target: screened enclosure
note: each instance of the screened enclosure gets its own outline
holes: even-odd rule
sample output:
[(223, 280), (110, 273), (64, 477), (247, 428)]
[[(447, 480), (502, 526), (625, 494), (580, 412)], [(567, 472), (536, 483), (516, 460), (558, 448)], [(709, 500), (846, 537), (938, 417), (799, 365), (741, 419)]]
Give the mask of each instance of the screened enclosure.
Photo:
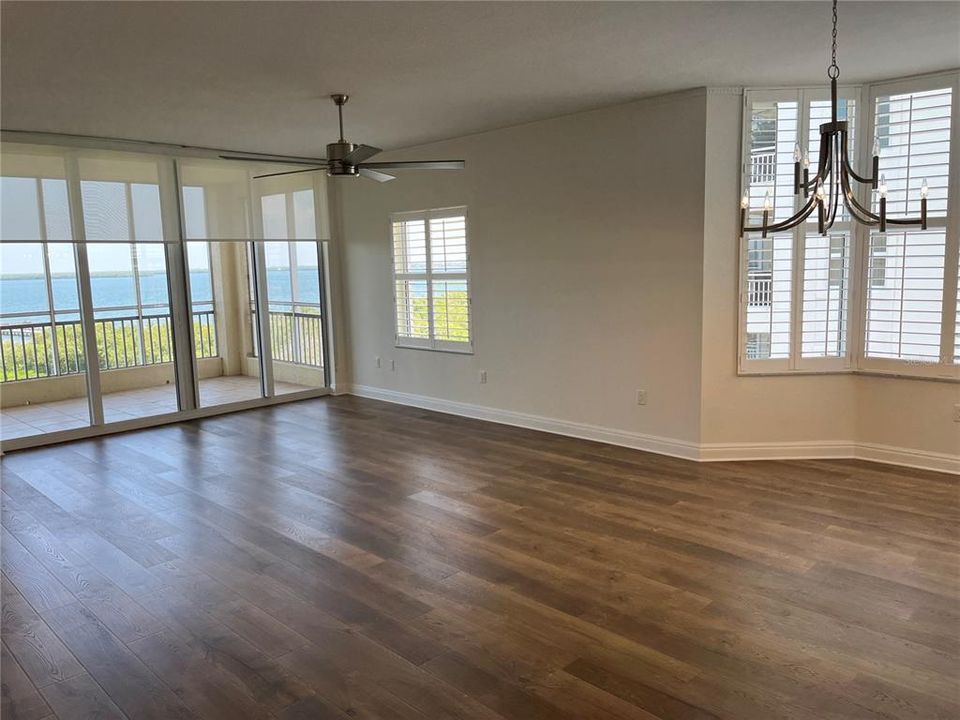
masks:
[(0, 434), (5, 449), (78, 436), (179, 418), (210, 408), (232, 409), (322, 394), (328, 386), (328, 339), (325, 258), (328, 229), (325, 176), (315, 173), (259, 180), (253, 177), (277, 167), (265, 164), (35, 145), (3, 143), (0, 185)]

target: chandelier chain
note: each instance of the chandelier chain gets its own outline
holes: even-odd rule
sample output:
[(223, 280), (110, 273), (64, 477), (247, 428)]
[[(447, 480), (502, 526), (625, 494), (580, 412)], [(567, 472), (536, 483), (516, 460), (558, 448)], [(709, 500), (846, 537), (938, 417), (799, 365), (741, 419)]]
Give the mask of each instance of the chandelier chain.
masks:
[(828, 75), (831, 79), (835, 79), (839, 77), (840, 71), (837, 62), (837, 32), (838, 17), (837, 8), (838, 0), (833, 0), (832, 7), (832, 20), (833, 24), (832, 33), (832, 62), (828, 69)]

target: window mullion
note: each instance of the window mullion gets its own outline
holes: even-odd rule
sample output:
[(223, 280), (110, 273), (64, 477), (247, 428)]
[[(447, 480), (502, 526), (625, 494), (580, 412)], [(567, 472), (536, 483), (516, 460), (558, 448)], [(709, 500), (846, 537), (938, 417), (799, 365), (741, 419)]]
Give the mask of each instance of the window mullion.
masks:
[(951, 123), (950, 138), (951, 148), (948, 172), (948, 202), (946, 224), (946, 242), (944, 262), (944, 294), (942, 308), (940, 361), (948, 366), (960, 361), (960, 347), (956, 347), (957, 337), (958, 287), (960, 272), (960, 211), (957, 200), (957, 192), (960, 187), (960, 161), (957, 156), (960, 145), (960, 92), (958, 92), (958, 82), (954, 79), (951, 109)]
[(427, 287), (428, 336), (429, 340), (432, 345), (436, 345), (434, 322), (434, 304), (432, 274), (432, 255), (430, 223), (429, 216), (424, 219), (425, 247), (425, 260)]
[(49, 254), (49, 245), (45, 220), (46, 214), (42, 185), (42, 179), (38, 177), (35, 181), (35, 189), (37, 200), (39, 238), (41, 242), (41, 251), (50, 323), (51, 335), (52, 354), (50, 358), (44, 357), (45, 363), (49, 358), (52, 363), (52, 375), (59, 376), (59, 353), (57, 345), (57, 322)]
[[(791, 297), (791, 316), (790, 351), (789, 366), (791, 370), (797, 370), (801, 364), (806, 244), (806, 221), (793, 228), (793, 240), (792, 255), (793, 259)], [(810, 103), (807, 92), (800, 90), (797, 96), (797, 136), (794, 142), (804, 150), (807, 150), (809, 129)], [(801, 194), (794, 194), (794, 212), (799, 212), (801, 205)]]
[[(851, 221), (851, 242), (856, 244), (852, 257), (855, 267), (850, 270), (857, 277), (853, 289), (856, 304), (851, 297), (851, 326), (848, 330), (848, 353), (851, 359), (852, 367), (857, 370), (862, 368), (866, 353), (867, 316), (870, 288), (870, 247), (871, 229), (867, 226)], [(876, 134), (876, 102), (868, 86), (861, 91), (860, 98), (862, 109), (860, 113), (861, 120), (855, 127), (858, 151), (856, 156), (862, 168), (871, 156), (873, 139)], [(866, 207), (870, 207), (872, 191), (866, 185), (858, 184), (859, 199)]]

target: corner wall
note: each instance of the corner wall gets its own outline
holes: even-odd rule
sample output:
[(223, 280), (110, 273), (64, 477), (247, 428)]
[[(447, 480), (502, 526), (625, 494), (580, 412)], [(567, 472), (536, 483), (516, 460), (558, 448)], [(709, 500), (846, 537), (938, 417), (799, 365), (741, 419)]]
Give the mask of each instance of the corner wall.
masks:
[(737, 375), (738, 331), (738, 224), (742, 90), (719, 88), (707, 91), (705, 159), (703, 328), (701, 441), (704, 459), (716, 459), (813, 454), (820, 456), (849, 454), (856, 438), (856, 378), (851, 375), (742, 377)]
[[(497, 410), (496, 418), (688, 456), (700, 437), (700, 370), (705, 92), (700, 90), (494, 131), (405, 151), (402, 158), (465, 158), (467, 170), (451, 174), (405, 172), (400, 180), (382, 185), (363, 180), (341, 182), (338, 196), (351, 382), (357, 392), (424, 405), (426, 397), (445, 401), (447, 409), (476, 414)], [(470, 356), (395, 348), (388, 216), (391, 212), (461, 205), (468, 205), (475, 354)], [(637, 406), (636, 390), (647, 389), (648, 405)], [(488, 383), (478, 383), (480, 370), (487, 371)]]
[[(742, 92), (721, 88), (666, 96), (462, 138), (404, 151), (397, 159), (463, 158), (468, 168), (459, 174), (405, 172), (400, 180), (382, 185), (362, 180), (339, 182), (335, 191), (342, 286), (341, 385), (366, 396), (702, 460), (802, 457), (859, 457), (960, 472), (960, 424), (952, 422), (953, 405), (960, 402), (960, 384), (845, 374), (765, 377), (737, 375), (738, 252), (737, 237)], [(469, 356), (394, 348), (389, 227), (390, 212), (468, 205), (475, 353)], [(648, 390), (648, 405), (636, 405), (636, 389)], [(488, 384), (477, 381), (481, 369), (488, 373)]]
[(775, 457), (857, 457), (960, 472), (960, 424), (952, 421), (953, 405), (960, 402), (960, 383), (850, 374), (758, 377), (737, 375), (738, 307), (738, 258), (737, 237), (740, 158), (739, 138), (741, 130), (742, 92), (732, 89), (710, 89), (707, 94), (704, 224), (704, 257), (701, 458), (720, 459)]

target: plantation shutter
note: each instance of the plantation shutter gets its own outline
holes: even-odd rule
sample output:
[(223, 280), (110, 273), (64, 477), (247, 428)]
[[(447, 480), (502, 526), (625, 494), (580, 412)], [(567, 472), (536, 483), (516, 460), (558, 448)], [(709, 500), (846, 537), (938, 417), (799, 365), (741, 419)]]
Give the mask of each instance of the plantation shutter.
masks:
[(471, 348), (470, 310), (466, 213), (464, 208), (395, 214), (392, 221), (396, 342), (400, 346), (469, 352)]
[[(845, 358), (847, 354), (847, 338), (850, 284), (851, 227), (849, 214), (841, 203), (836, 222), (826, 238), (816, 231), (816, 214), (808, 219), (803, 235), (801, 266), (802, 275), (801, 292), (800, 358)], [(831, 121), (831, 101), (824, 99), (809, 101), (807, 131), (807, 149), (811, 168), (818, 167), (820, 144), (820, 125)], [(849, 122), (849, 151), (855, 158), (855, 99), (840, 97), (838, 101), (838, 120)]]
[[(746, 355), (747, 360), (786, 360), (790, 357), (793, 297), (794, 234), (789, 232), (763, 237), (761, 233), (753, 233), (744, 238), (747, 259), (745, 324), (746, 338), (750, 340)], [(769, 199), (771, 209), (769, 223), (787, 219), (794, 212), (793, 174), (794, 148), (799, 136), (799, 100), (797, 92), (791, 92), (778, 99), (753, 100), (749, 104), (750, 122), (748, 141), (749, 155), (745, 167), (751, 211), (748, 224), (761, 225), (765, 200)]]
[(882, 95), (875, 99), (875, 130), (880, 148), (880, 173), (885, 176), (888, 189), (887, 211), (889, 216), (920, 215), (920, 187), (925, 179), (929, 186), (927, 230), (912, 229), (870, 233), (868, 248), (865, 357), (935, 363), (940, 362), (947, 244), (946, 216), (947, 212), (951, 126), (952, 88), (943, 88), (910, 93)]

